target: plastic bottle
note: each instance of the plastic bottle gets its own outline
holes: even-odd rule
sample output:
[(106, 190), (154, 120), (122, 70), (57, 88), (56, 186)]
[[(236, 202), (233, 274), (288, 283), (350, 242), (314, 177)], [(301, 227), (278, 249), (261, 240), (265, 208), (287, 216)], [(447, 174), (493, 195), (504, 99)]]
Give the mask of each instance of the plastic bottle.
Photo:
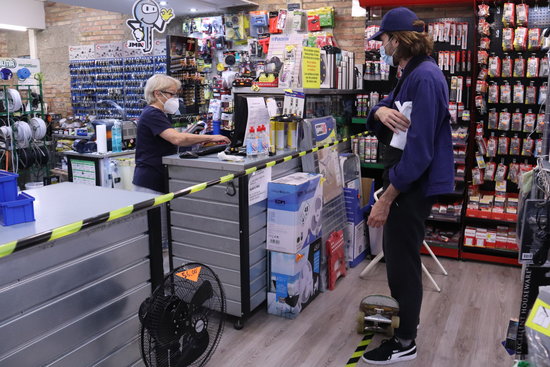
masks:
[(248, 157), (256, 157), (258, 153), (258, 142), (257, 135), (256, 135), (254, 127), (250, 127), (246, 142), (246, 153)]
[(116, 120), (112, 128), (112, 152), (121, 152), (122, 150), (122, 129), (121, 122)]
[(258, 136), (259, 146), (259, 153), (258, 155), (262, 157), (267, 157), (269, 154), (270, 138), (268, 134), (267, 135), (267, 130), (265, 126), (260, 124)]

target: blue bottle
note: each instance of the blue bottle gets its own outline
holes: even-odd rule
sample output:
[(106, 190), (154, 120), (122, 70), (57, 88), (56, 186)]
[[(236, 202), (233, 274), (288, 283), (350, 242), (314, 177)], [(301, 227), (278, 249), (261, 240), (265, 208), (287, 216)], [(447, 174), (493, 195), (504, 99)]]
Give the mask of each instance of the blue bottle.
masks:
[(121, 123), (120, 121), (116, 121), (113, 126), (112, 129), (112, 152), (121, 152), (122, 150), (122, 128)]

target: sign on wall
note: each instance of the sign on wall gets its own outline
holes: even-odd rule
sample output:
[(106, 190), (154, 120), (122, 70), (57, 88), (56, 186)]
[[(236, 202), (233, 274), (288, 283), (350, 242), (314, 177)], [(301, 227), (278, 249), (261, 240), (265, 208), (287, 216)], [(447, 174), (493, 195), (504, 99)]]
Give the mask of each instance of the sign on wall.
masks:
[(167, 25), (174, 17), (173, 8), (161, 8), (155, 0), (137, 0), (133, 6), (133, 18), (126, 21), (127, 25), (131, 28), (134, 39), (127, 41), (127, 47), (133, 49), (139, 49), (144, 53), (150, 53), (154, 46), (154, 30), (162, 34), (165, 30)]
[[(5, 68), (11, 70), (12, 74), (18, 77), (18, 83), (22, 85), (32, 85), (37, 84), (37, 80), (34, 78), (36, 74), (40, 72), (40, 61), (37, 59), (13, 58), (0, 58), (0, 70)], [(26, 71), (23, 73), (17, 73), (22, 69)]]

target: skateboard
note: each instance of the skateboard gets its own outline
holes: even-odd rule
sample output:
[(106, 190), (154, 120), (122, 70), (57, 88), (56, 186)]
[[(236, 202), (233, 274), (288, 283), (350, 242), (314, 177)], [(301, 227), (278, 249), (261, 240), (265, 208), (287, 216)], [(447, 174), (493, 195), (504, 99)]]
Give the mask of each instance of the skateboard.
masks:
[(399, 309), (399, 304), (394, 298), (382, 295), (371, 295), (362, 299), (359, 307), (360, 311), (357, 318), (357, 333), (373, 332), (384, 333), (391, 335), (394, 329), (399, 327), (399, 322), (400, 320), (398, 315)]

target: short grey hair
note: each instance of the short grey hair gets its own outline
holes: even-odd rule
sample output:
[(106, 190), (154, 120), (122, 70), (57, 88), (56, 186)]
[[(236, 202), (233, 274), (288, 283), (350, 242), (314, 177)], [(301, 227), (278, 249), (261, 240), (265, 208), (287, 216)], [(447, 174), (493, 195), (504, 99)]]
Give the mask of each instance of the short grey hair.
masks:
[(181, 87), (181, 82), (174, 78), (164, 74), (155, 74), (147, 80), (144, 90), (144, 96), (147, 104), (151, 104), (157, 101), (157, 99), (154, 94), (154, 91), (159, 90), (164, 90), (171, 87), (175, 86), (178, 91)]

